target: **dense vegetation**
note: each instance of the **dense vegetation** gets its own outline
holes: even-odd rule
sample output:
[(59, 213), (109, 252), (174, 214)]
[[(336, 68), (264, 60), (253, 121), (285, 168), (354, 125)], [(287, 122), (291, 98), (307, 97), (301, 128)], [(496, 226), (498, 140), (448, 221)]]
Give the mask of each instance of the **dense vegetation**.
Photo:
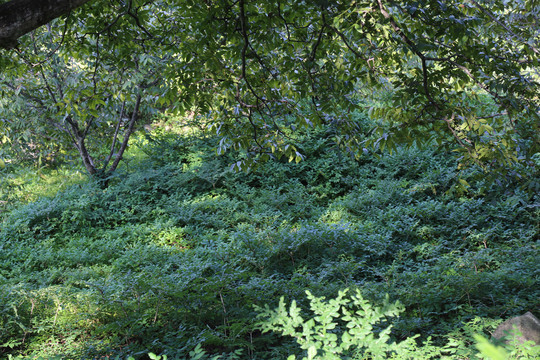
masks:
[[(283, 306), (295, 300), (307, 322), (308, 290), (317, 297), (335, 298), (343, 289), (350, 289), (347, 298), (359, 291), (367, 309), (384, 305), (387, 294), (389, 303), (402, 302), (404, 313), (386, 306), (388, 321), (373, 321), (373, 334), (378, 334), (391, 323), (389, 338), (398, 342), (419, 334), (409, 358), (476, 358), (474, 333), (488, 335), (503, 318), (528, 311), (539, 312), (538, 194), (524, 191), (519, 186), (490, 184), (475, 179), (473, 170), (457, 173), (453, 154), (406, 148), (391, 156), (368, 153), (355, 160), (339, 151), (326, 131), (313, 131), (303, 134), (298, 146), (307, 156), (300, 164), (272, 160), (250, 173), (231, 171), (230, 165), (238, 155), (215, 156), (217, 138), (196, 132), (172, 133), (157, 128), (152, 136), (140, 137), (132, 144), (130, 166), (115, 173), (105, 188), (102, 180), (81, 180), (59, 192), (16, 207), (4, 213), (0, 233), (0, 356), (37, 356), (71, 358), (145, 357), (148, 352), (167, 355), (169, 359), (206, 358), (206, 354), (223, 354), (224, 358), (281, 359), (305, 351), (288, 336), (280, 336)], [(2, 190), (17, 179), (16, 165), (10, 164), (2, 170)], [(42, 169), (42, 178), (63, 175), (62, 170)], [(342, 334), (346, 321), (343, 317), (329, 333)], [(282, 313), (272, 313), (282, 296)], [(459, 185), (458, 176), (469, 186), (465, 192)]]
[(540, 73), (540, 9), (534, 0), (408, 0), (306, 1), (256, 0), (54, 0), (0, 0), (0, 358), (105, 359), (109, 358), (194, 359), (316, 359), (539, 358), (540, 346), (490, 343), (489, 334), (502, 319), (529, 311), (539, 315)]
[[(241, 148), (248, 150), (237, 159), (242, 170), (277, 155), (301, 160), (303, 155), (289, 135), (289, 130), (318, 127), (334, 130), (335, 141), (345, 150), (361, 157), (364, 148), (396, 150), (402, 144), (432, 146), (434, 141), (443, 148), (461, 151), (460, 163), (497, 171), (505, 177), (527, 176), (516, 170), (530, 167), (532, 159), (539, 150), (540, 94), (540, 9), (534, 0), (475, 1), (471, 0), (366, 0), (346, 1), (308, 0), (301, 1), (261, 0), (178, 1), (174, 0), (55, 0), (55, 5), (64, 4), (65, 15), (21, 38), (8, 37), (8, 50), (0, 48), (0, 157), (51, 157), (75, 149), (89, 173), (98, 176), (116, 170), (135, 123), (141, 122), (143, 111), (173, 111), (183, 115), (196, 114), (207, 118), (209, 127), (220, 136), (219, 151), (224, 152)], [(41, 11), (40, 1), (0, 0), (0, 13), (5, 21), (24, 26), (27, 18), (18, 19), (13, 7), (23, 2), (31, 15)], [(365, 139), (352, 114), (359, 110), (370, 113), (374, 137)], [(5, 33), (0, 33), (0, 47), (6, 47)], [(385, 99), (379, 98), (380, 90), (389, 90)], [(508, 162), (521, 164), (510, 172)], [(71, 6), (87, 4), (69, 13)], [(49, 12), (40, 18), (54, 18)], [(375, 103), (363, 101), (374, 96)]]

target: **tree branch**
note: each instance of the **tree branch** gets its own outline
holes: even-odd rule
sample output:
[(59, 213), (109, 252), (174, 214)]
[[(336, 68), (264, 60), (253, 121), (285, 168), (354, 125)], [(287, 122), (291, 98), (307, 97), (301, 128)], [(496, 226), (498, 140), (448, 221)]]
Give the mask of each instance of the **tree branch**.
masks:
[(103, 169), (104, 170), (106, 169), (114, 153), (114, 151), (118, 137), (119, 130), (122, 123), (122, 121), (124, 113), (125, 105), (125, 101), (124, 101), (121, 108), (120, 115), (115, 131), (112, 144), (111, 149), (106, 159), (104, 160)]
[(71, 129), (70, 136), (71, 136), (75, 146), (79, 152), (82, 159), (85, 167), (90, 175), (94, 175), (97, 171), (94, 164), (93, 160), (89, 153), (85, 143), (85, 138), (84, 134), (82, 134), (76, 121), (74, 121), (69, 115), (65, 117), (65, 121), (70, 125)]
[(124, 139), (112, 165), (111, 166), (108, 171), (111, 172), (115, 171), (119, 163), (122, 159), (124, 153), (127, 147), (129, 139), (134, 129), (134, 126), (138, 119), (138, 115), (142, 97), (140, 91), (137, 96), (134, 109), (127, 129), (124, 134)]
[(429, 90), (428, 75), (426, 60), (426, 56), (420, 51), (418, 49), (415, 43), (410, 39), (407, 36), (403, 31), (397, 24), (392, 16), (388, 12), (385, 8), (383, 4), (382, 0), (378, 0), (379, 8), (381, 13), (385, 19), (389, 20), (390, 24), (396, 33), (402, 40), (406, 44), (407, 44), (414, 53), (421, 59), (423, 78), (423, 86), (425, 94), (428, 99), (434, 105), (437, 110), (441, 109), (440, 108), (439, 104), (434, 100)]
[(482, 12), (486, 14), (495, 22), (507, 31), (511, 36), (515, 38), (524, 45), (530, 48), (535, 54), (540, 55), (540, 51), (538, 49), (516, 34), (501, 21), (491, 12), (485, 8), (475, 0), (471, 0), (472, 3)]
[(92, 0), (12, 0), (8, 2), (0, 5), (0, 48), (11, 49), (16, 47), (18, 43), (17, 39), (23, 35), (82, 5)]

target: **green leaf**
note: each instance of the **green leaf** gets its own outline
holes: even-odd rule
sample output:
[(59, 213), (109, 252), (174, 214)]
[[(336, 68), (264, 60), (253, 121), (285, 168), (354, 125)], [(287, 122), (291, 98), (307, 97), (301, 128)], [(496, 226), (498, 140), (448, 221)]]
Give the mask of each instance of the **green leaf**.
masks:
[(465, 179), (459, 178), (459, 182), (463, 185), (464, 188), (469, 188), (470, 186), (469, 184)]
[(317, 354), (317, 348), (313, 345), (309, 347), (307, 352), (308, 354), (308, 360), (314, 359)]
[(483, 335), (475, 334), (473, 336), (476, 341), (475, 347), (479, 350), (481, 354), (487, 357), (491, 360), (504, 360), (508, 359), (509, 354), (503, 347), (496, 346), (489, 342), (489, 340), (482, 336)]

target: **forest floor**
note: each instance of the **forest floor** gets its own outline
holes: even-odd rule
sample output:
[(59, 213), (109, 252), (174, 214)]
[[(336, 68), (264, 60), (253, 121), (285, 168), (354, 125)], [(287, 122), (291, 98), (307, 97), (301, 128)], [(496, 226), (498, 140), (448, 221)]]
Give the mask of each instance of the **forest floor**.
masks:
[[(156, 133), (148, 142), (133, 146), (126, 165), (110, 179), (107, 188), (84, 176), (73, 166), (37, 170), (8, 167), (3, 170), (2, 191), (3, 209), (0, 233), (0, 358), (60, 358), (65, 359), (147, 358), (149, 352), (168, 355), (168, 359), (200, 358), (285, 359), (290, 355), (312, 356), (290, 336), (281, 336), (279, 327), (268, 316), (282, 298), (285, 305), (295, 301), (304, 317), (296, 328), (310, 327), (306, 289), (316, 297), (334, 298), (345, 289), (361, 295), (372, 307), (400, 301), (403, 311), (371, 325), (375, 335), (391, 324), (390, 341), (400, 342), (417, 334), (415, 349), (426, 358), (470, 359), (479, 357), (474, 334), (487, 337), (503, 319), (529, 311), (540, 317), (539, 195), (511, 182), (490, 183), (474, 169), (458, 171), (454, 155), (429, 149), (402, 149), (394, 155), (367, 153), (355, 161), (337, 150), (325, 132), (318, 131), (304, 135), (299, 147), (307, 159), (297, 164), (273, 160), (246, 174), (229, 170), (235, 155), (215, 156), (215, 138), (201, 135)], [(345, 316), (336, 314), (335, 328), (327, 332), (341, 336), (346, 329)], [(534, 357), (531, 348), (514, 351), (514, 355)]]

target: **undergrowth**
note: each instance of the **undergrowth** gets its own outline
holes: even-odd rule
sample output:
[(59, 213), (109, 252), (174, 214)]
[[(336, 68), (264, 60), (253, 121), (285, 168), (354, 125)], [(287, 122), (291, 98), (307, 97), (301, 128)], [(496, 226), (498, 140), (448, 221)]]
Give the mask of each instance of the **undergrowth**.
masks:
[[(452, 156), (431, 150), (402, 149), (398, 154), (377, 158), (367, 154), (356, 161), (337, 151), (323, 131), (305, 135), (301, 146), (307, 160), (296, 164), (273, 160), (247, 174), (230, 171), (233, 155), (216, 157), (214, 138), (187, 134), (153, 136), (142, 149), (147, 156), (129, 169), (114, 175), (106, 188), (90, 180), (63, 187), (61, 191), (10, 209), (3, 217), (0, 233), (0, 356), (35, 356), (81, 359), (147, 357), (149, 352), (165, 355), (170, 359), (207, 358), (285, 359), (291, 355), (308, 357), (314, 350), (300, 348), (292, 337), (281, 337), (277, 328), (268, 333), (261, 311), (294, 301), (305, 309), (313, 299), (304, 297), (307, 289), (315, 297), (334, 298), (347, 288), (375, 306), (400, 301), (404, 311), (389, 323), (373, 324), (373, 334), (412, 348), (428, 341), (436, 353), (454, 359), (477, 358), (473, 333), (488, 336), (502, 319), (529, 311), (540, 315), (538, 197), (514, 187), (483, 184), (473, 172), (457, 172)], [(468, 181), (469, 189), (456, 189), (457, 177)]]

